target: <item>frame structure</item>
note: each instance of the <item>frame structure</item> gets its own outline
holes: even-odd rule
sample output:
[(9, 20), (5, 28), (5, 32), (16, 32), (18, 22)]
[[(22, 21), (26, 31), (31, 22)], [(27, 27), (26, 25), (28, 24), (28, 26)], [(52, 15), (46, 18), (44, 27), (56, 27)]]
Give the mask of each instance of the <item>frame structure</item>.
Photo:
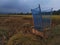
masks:
[[(52, 9), (50, 9), (45, 11), (41, 11), (41, 8), (39, 4), (39, 7), (35, 8), (36, 9), (31, 9), (32, 14), (34, 22), (34, 28), (38, 30), (39, 31), (44, 31), (44, 28), (50, 28), (51, 26), (51, 21)], [(45, 13), (46, 13), (46, 14), (45, 15)]]

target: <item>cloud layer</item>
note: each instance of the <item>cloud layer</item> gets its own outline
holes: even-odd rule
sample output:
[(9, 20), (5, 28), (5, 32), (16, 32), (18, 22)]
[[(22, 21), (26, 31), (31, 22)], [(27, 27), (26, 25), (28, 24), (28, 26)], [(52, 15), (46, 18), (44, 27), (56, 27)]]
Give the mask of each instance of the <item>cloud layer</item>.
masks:
[(41, 4), (41, 8), (44, 9), (45, 7), (45, 9), (49, 8), (53, 8), (55, 10), (60, 9), (59, 3), (60, 5), (60, 0), (0, 0), (0, 12), (7, 12), (5, 13), (9, 12), (7, 13), (12, 12), (12, 13), (17, 12), (30, 12), (30, 10), (38, 6), (38, 4)]

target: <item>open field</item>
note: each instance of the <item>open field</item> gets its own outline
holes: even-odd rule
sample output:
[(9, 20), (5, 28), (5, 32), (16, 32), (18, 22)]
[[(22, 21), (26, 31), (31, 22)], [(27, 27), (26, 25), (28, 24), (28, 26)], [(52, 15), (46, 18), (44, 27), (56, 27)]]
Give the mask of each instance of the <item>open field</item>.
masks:
[[(9, 39), (10, 40), (10, 38), (13, 38), (15, 36), (15, 34), (19, 33), (20, 34), (19, 32), (20, 32), (20, 30), (23, 30), (24, 31), (24, 28), (23, 27), (25, 24), (29, 24), (32, 25), (32, 26), (35, 25), (33, 24), (33, 18), (32, 15), (9, 15), (9, 16), (6, 15), (6, 16), (0, 16), (0, 32), (2, 32), (2, 33), (0, 33), (0, 38), (3, 38), (2, 40), (2, 45), (5, 43), (7, 43)], [(54, 23), (54, 27), (58, 27), (56, 29), (55, 28), (53, 30), (60, 30), (60, 26), (57, 26), (57, 25), (60, 25), (60, 16), (59, 15), (52, 15), (51, 18), (52, 19), (52, 27)], [(60, 31), (56, 31), (55, 33)], [(57, 40), (59, 39), (53, 38)], [(48, 16), (46, 16), (47, 18)], [(6, 40), (6, 42), (4, 42)], [(59, 37), (56, 37), (59, 38)], [(3, 35), (1, 36), (1, 35)], [(43, 16), (44, 17), (44, 16)], [(5, 36), (4, 36), (5, 35)], [(16, 35), (17, 36), (17, 35)], [(4, 38), (3, 37), (4, 37)], [(18, 38), (18, 37), (17, 38)], [(30, 38), (29, 38), (30, 39)], [(19, 40), (20, 41), (20, 40)], [(59, 40), (60, 41), (60, 40)], [(12, 42), (11, 42), (12, 43)], [(32, 42), (31, 42), (32, 43)], [(52, 43), (52, 42), (51, 42)], [(37, 45), (37, 44), (36, 45)], [(52, 44), (53, 45), (53, 44)]]
[[(7, 17), (11, 16), (14, 17), (12, 16), (17, 17), (20, 16), (18, 17), (29, 18), (33, 18), (33, 16), (31, 15), (0, 15), (0, 17), (3, 16), (3, 17)], [(60, 19), (60, 15), (52, 15), (51, 18), (54, 19)], [(42, 16), (45, 17), (49, 17), (47, 16)]]
[[(20, 17), (21, 17), (25, 19), (29, 19), (33, 20), (33, 16), (31, 15), (0, 15), (0, 17), (17, 17), (15, 18)], [(52, 22), (52, 23), (60, 23), (60, 15), (53, 15), (51, 16)], [(44, 17), (48, 17), (47, 14), (46, 16), (42, 16)], [(57, 22), (57, 21), (58, 21), (59, 22)]]

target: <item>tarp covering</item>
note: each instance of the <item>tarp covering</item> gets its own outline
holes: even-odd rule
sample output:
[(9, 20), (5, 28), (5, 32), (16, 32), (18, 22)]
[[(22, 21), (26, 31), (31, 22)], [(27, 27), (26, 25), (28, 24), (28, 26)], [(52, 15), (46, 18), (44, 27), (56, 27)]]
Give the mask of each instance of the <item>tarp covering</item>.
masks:
[[(35, 29), (40, 30), (38, 31), (43, 31), (44, 28), (49, 27), (50, 27), (51, 23), (51, 14), (47, 17), (43, 17), (45, 18), (42, 17), (46, 15), (42, 15), (42, 12), (40, 6), (39, 7), (31, 10), (32, 12), (33, 17), (34, 21), (34, 25)], [(49, 12), (51, 13), (51, 12), (51, 8)], [(46, 12), (48, 12), (47, 10)]]

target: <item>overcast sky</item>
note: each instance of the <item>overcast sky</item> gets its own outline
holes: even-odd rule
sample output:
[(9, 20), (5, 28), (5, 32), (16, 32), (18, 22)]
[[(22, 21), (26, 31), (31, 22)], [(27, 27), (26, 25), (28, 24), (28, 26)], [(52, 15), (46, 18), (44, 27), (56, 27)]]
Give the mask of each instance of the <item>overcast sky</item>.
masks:
[(60, 0), (0, 0), (0, 12), (8, 13), (11, 12), (9, 13), (14, 12), (14, 13), (17, 12), (30, 12), (31, 9), (38, 7), (38, 4), (40, 4), (42, 9), (54, 8), (52, 9), (56, 10), (60, 9)]

